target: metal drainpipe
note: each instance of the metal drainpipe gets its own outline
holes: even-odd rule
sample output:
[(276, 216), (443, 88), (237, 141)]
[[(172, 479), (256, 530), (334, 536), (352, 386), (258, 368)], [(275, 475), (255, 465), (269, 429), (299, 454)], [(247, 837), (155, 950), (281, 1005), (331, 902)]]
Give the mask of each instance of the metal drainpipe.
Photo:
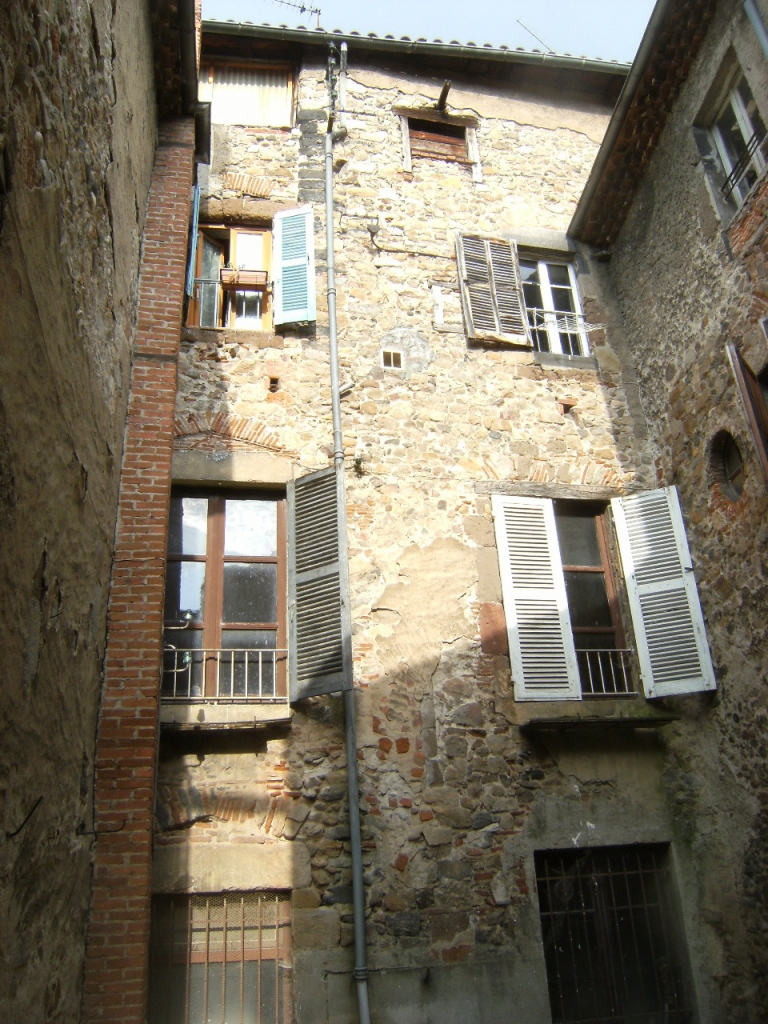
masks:
[(757, 37), (764, 55), (768, 60), (768, 32), (755, 3), (754, 0), (745, 0), (743, 6), (749, 20)]
[[(370, 1024), (365, 928), (365, 901), (359, 804), (359, 787), (357, 766), (356, 717), (354, 687), (350, 686), (344, 693), (350, 832), (355, 950), (355, 977), (360, 1024)], [(325, 180), (327, 267), (327, 291), (333, 428), (334, 462), (341, 481), (340, 492), (344, 496), (344, 455), (342, 439), (336, 305), (334, 236), (333, 175), (333, 146), (334, 136), (333, 99), (331, 94), (331, 100), (325, 142)], [(342, 535), (346, 543), (346, 506), (342, 499), (339, 514), (342, 525)], [(329, 90), (332, 94), (332, 68), (329, 57)], [(347, 130), (339, 128), (335, 138), (342, 138)]]

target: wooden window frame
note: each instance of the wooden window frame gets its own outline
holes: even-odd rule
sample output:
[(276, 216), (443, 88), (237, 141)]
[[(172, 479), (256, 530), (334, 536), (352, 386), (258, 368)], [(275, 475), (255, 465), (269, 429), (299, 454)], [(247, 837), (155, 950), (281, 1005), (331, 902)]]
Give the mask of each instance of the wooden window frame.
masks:
[[(215, 69), (232, 68), (240, 68), (246, 70), (285, 73), (287, 80), (286, 88), (290, 93), (290, 108), (289, 125), (265, 125), (252, 123), (242, 126), (247, 129), (254, 129), (270, 132), (291, 130), (296, 123), (297, 97), (297, 78), (296, 67), (292, 64), (284, 62), (273, 63), (266, 61), (228, 60), (221, 59), (215, 60), (208, 59), (201, 62), (198, 79), (201, 84), (201, 94), (199, 98), (201, 102), (213, 102), (213, 90), (215, 86)], [(212, 122), (215, 123), (228, 124), (231, 122)]]
[[(191, 562), (205, 565), (205, 578), (202, 622), (189, 624), (186, 628), (201, 633), (201, 649), (208, 650), (222, 649), (222, 633), (226, 630), (275, 630), (275, 650), (287, 649), (287, 528), (285, 496), (257, 490), (240, 490), (212, 491), (200, 488), (179, 488), (172, 492), (171, 499), (191, 497), (204, 498), (208, 501), (207, 518), (206, 555), (191, 555), (167, 552), (167, 563)], [(277, 619), (272, 622), (222, 622), (224, 566), (230, 563), (275, 564), (277, 568)], [(224, 555), (226, 500), (258, 500), (275, 502), (277, 510), (277, 552), (275, 556), (260, 556)], [(216, 698), (215, 674), (217, 664), (210, 658), (206, 664), (204, 680), (204, 699)], [(285, 656), (280, 656), (277, 661), (278, 669), (275, 681), (275, 696), (285, 697), (287, 687)], [(178, 622), (164, 617), (164, 627), (174, 629), (180, 628)]]
[[(724, 196), (724, 201), (732, 203), (737, 209), (742, 206), (757, 180), (761, 177), (767, 166), (763, 148), (767, 137), (759, 138), (751, 117), (739, 92), (739, 88), (743, 82), (754, 102), (754, 95), (743, 71), (739, 68), (725, 97), (711, 122), (710, 133), (727, 182), (735, 172), (738, 176)], [(722, 116), (729, 110), (733, 113), (746, 149), (754, 141), (754, 148), (750, 154), (745, 153), (735, 164), (733, 160), (718, 124)], [(751, 184), (745, 183), (745, 179), (750, 169), (755, 173), (755, 181)], [(737, 169), (737, 165), (744, 163), (740, 173)], [(763, 120), (758, 109), (758, 116)]]
[[(567, 511), (580, 517), (594, 520), (601, 562), (600, 566), (577, 565), (567, 564), (561, 559), (563, 573), (573, 572), (603, 575), (612, 624), (610, 627), (577, 627), (570, 623), (577, 654), (579, 650), (576, 642), (578, 634), (604, 634), (613, 638), (616, 649), (625, 648), (625, 636), (620, 609), (619, 596), (615, 567), (611, 556), (610, 531), (607, 515), (607, 506), (603, 505), (599, 509), (590, 502), (579, 501), (555, 500), (554, 505), (555, 517), (557, 521), (558, 511)], [(569, 601), (569, 614), (571, 610)]]
[(755, 445), (764, 480), (768, 483), (768, 411), (759, 376), (754, 374), (744, 361), (736, 344), (728, 344), (727, 349), (728, 357), (737, 383)]
[[(477, 135), (477, 121), (472, 119), (439, 114), (434, 108), (418, 109), (399, 108), (395, 111), (400, 118), (403, 155), (403, 170), (411, 172), (413, 168), (413, 158), (450, 162), (471, 168), (473, 182), (482, 184), (483, 178)], [(463, 130), (464, 134), (464, 151), (462, 156), (460, 145), (454, 146), (455, 152), (451, 152), (450, 144), (446, 143), (445, 150), (441, 153), (439, 141), (435, 139), (432, 145), (425, 139), (414, 136), (411, 122), (416, 122)]]
[[(547, 351), (540, 347), (536, 334), (541, 332), (546, 334), (550, 353), (574, 356), (590, 356), (590, 351), (587, 334), (583, 327), (583, 313), (573, 261), (565, 259), (543, 258), (532, 253), (523, 251), (519, 256), (520, 265), (532, 263), (536, 263), (538, 278), (538, 286), (542, 295), (543, 307), (537, 311), (543, 314), (544, 324), (536, 325), (536, 307), (526, 307), (533, 347), (538, 351)], [(568, 273), (571, 297), (574, 307), (573, 315), (577, 318), (578, 325), (575, 331), (559, 331), (555, 319), (563, 313), (555, 309), (549, 270), (553, 266), (565, 267)], [(579, 351), (574, 353), (564, 352), (561, 334), (578, 337)], [(523, 293), (526, 285), (523, 281)]]
[[(272, 225), (258, 226), (235, 226), (220, 224), (201, 224), (198, 228), (198, 235), (195, 254), (194, 289), (188, 305), (186, 327), (200, 327), (201, 304), (198, 287), (202, 281), (202, 263), (205, 237), (222, 247), (219, 272), (217, 324), (213, 326), (207, 325), (202, 329), (250, 329), (270, 332), (273, 327), (271, 292), (272, 258)], [(262, 295), (262, 311), (260, 327), (238, 328), (235, 307), (235, 296), (236, 292), (256, 292)], [(237, 268), (237, 245), (239, 235), (261, 235), (263, 239), (263, 270), (245, 270)]]

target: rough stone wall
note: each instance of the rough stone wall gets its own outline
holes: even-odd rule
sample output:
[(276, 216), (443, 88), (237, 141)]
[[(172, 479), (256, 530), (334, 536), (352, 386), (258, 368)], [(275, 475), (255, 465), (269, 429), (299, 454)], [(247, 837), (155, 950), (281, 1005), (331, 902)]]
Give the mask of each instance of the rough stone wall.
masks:
[[(763, 932), (768, 909), (765, 885), (766, 784), (764, 732), (768, 659), (766, 628), (766, 485), (742, 402), (726, 353), (726, 343), (736, 343), (755, 372), (760, 372), (768, 359), (765, 337), (756, 320), (765, 313), (764, 181), (729, 225), (718, 220), (691, 130), (719, 68), (732, 46), (765, 115), (765, 61), (739, 4), (723, 2), (667, 127), (615, 250), (610, 269), (637, 368), (641, 394), (664, 480), (676, 483), (682, 498), (719, 687), (718, 695), (696, 738), (689, 737), (688, 770), (700, 780), (692, 806), (692, 840), (699, 850), (697, 875), (705, 924), (703, 943), (721, 963), (707, 996), (723, 1021), (762, 1021), (768, 1000)], [(743, 495), (731, 502), (719, 486), (712, 456), (712, 438), (723, 429), (737, 440), (746, 470)], [(706, 832), (702, 824), (714, 808), (713, 832)]]
[(0, 966), (0, 1016), (3, 1020), (72, 1021), (79, 1019), (83, 952), (90, 882), (91, 808), (94, 746), (108, 590), (144, 205), (154, 150), (154, 105), (151, 39), (146, 5), (39, 0), (4, 3), (0, 12), (0, 269), (4, 292), (0, 308), (0, 513), (3, 529), (0, 575), (3, 608), (0, 630), (4, 666), (0, 716), (4, 725), (0, 773), (2, 795), (0, 928), (3, 938)]
[[(660, 737), (606, 732), (599, 737), (532, 736), (521, 731), (532, 708), (513, 702), (507, 653), (481, 630), (501, 601), (488, 493), (498, 486), (560, 489), (559, 495), (604, 496), (656, 484), (656, 451), (648, 444), (622, 323), (598, 265), (580, 254), (576, 262), (587, 316), (608, 329), (591, 334), (594, 357), (565, 368), (507, 348), (468, 344), (462, 324), (453, 241), (454, 229), (516, 237), (533, 228), (564, 232), (596, 150), (607, 113), (540, 99), (463, 85), (450, 95), (453, 110), (476, 110), (484, 182), (473, 182), (470, 167), (416, 159), (411, 173), (402, 168), (401, 129), (392, 105), (435, 101), (442, 83), (352, 67), (347, 85), (347, 138), (335, 146), (336, 238), (341, 378), (355, 387), (341, 402), (346, 460), (359, 751), (373, 1003), (377, 1021), (492, 1019), (516, 1006), (530, 1023), (550, 1020), (533, 873), (533, 850), (592, 843), (674, 842), (683, 907), (696, 944), (701, 926), (696, 867), (706, 832), (720, 823), (716, 811), (701, 811), (709, 774), (699, 761), (716, 750), (708, 732), (692, 765), (692, 740), (706, 723), (706, 700), (676, 701), (681, 720)], [(159, 771), (155, 884), (159, 891), (249, 887), (243, 883), (294, 889), (294, 1005), (301, 1021), (352, 1020), (350, 868), (343, 783), (345, 758), (338, 702), (331, 697), (297, 706), (290, 725), (235, 740), (202, 733), (163, 742)], [(210, 480), (269, 484), (328, 464), (332, 454), (326, 312), (323, 294), (324, 210), (315, 204), (319, 307), (317, 330), (269, 334), (205, 330), (184, 332), (177, 403), (178, 449), (196, 448), (204, 469), (191, 476), (187, 458), (179, 479)], [(209, 219), (262, 223), (278, 205), (319, 198), (320, 146), (305, 140), (324, 132), (324, 83), (320, 71), (309, 66), (300, 78), (297, 128), (285, 133), (217, 127), (207, 196), (202, 205)], [(237, 187), (239, 173), (258, 180), (282, 168), (267, 199)], [(389, 346), (404, 352), (404, 370), (384, 370), (380, 351)], [(248, 451), (268, 468), (261, 479), (242, 469)], [(696, 967), (699, 982), (716, 960), (706, 948)], [(574, 714), (581, 709), (539, 705), (538, 714)], [(366, 223), (375, 216), (381, 228), (372, 240)], [(564, 396), (576, 401), (572, 412), (557, 409)], [(714, 1023), (718, 1013), (705, 1004), (702, 1017)]]

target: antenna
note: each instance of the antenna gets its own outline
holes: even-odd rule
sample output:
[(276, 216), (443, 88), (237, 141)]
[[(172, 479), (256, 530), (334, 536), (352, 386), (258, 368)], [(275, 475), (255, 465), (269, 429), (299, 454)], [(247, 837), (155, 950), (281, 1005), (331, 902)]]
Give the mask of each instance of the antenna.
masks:
[(302, 14), (307, 13), (315, 15), (317, 20), (317, 27), (320, 27), (320, 21), (321, 9), (313, 7), (303, 3), (292, 2), (292, 0), (272, 0), (273, 3), (278, 3), (284, 6), (288, 6), (297, 10)]
[(534, 33), (518, 19), (516, 19), (518, 24), (535, 39), (550, 52), (554, 52), (543, 40)]

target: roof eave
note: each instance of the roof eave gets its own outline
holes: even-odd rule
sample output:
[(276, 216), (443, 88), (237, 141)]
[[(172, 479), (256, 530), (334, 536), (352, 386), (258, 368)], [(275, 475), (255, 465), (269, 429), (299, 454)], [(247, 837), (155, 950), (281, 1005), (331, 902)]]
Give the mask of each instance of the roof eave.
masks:
[(545, 67), (558, 70), (587, 71), (626, 77), (632, 66), (626, 63), (534, 51), (452, 43), (424, 42), (416, 40), (392, 39), (317, 29), (296, 29), (247, 23), (203, 21), (202, 30), (208, 33), (245, 36), (285, 42), (314, 45), (346, 42), (349, 48), (407, 55), (440, 56), (456, 59), (482, 60)]

